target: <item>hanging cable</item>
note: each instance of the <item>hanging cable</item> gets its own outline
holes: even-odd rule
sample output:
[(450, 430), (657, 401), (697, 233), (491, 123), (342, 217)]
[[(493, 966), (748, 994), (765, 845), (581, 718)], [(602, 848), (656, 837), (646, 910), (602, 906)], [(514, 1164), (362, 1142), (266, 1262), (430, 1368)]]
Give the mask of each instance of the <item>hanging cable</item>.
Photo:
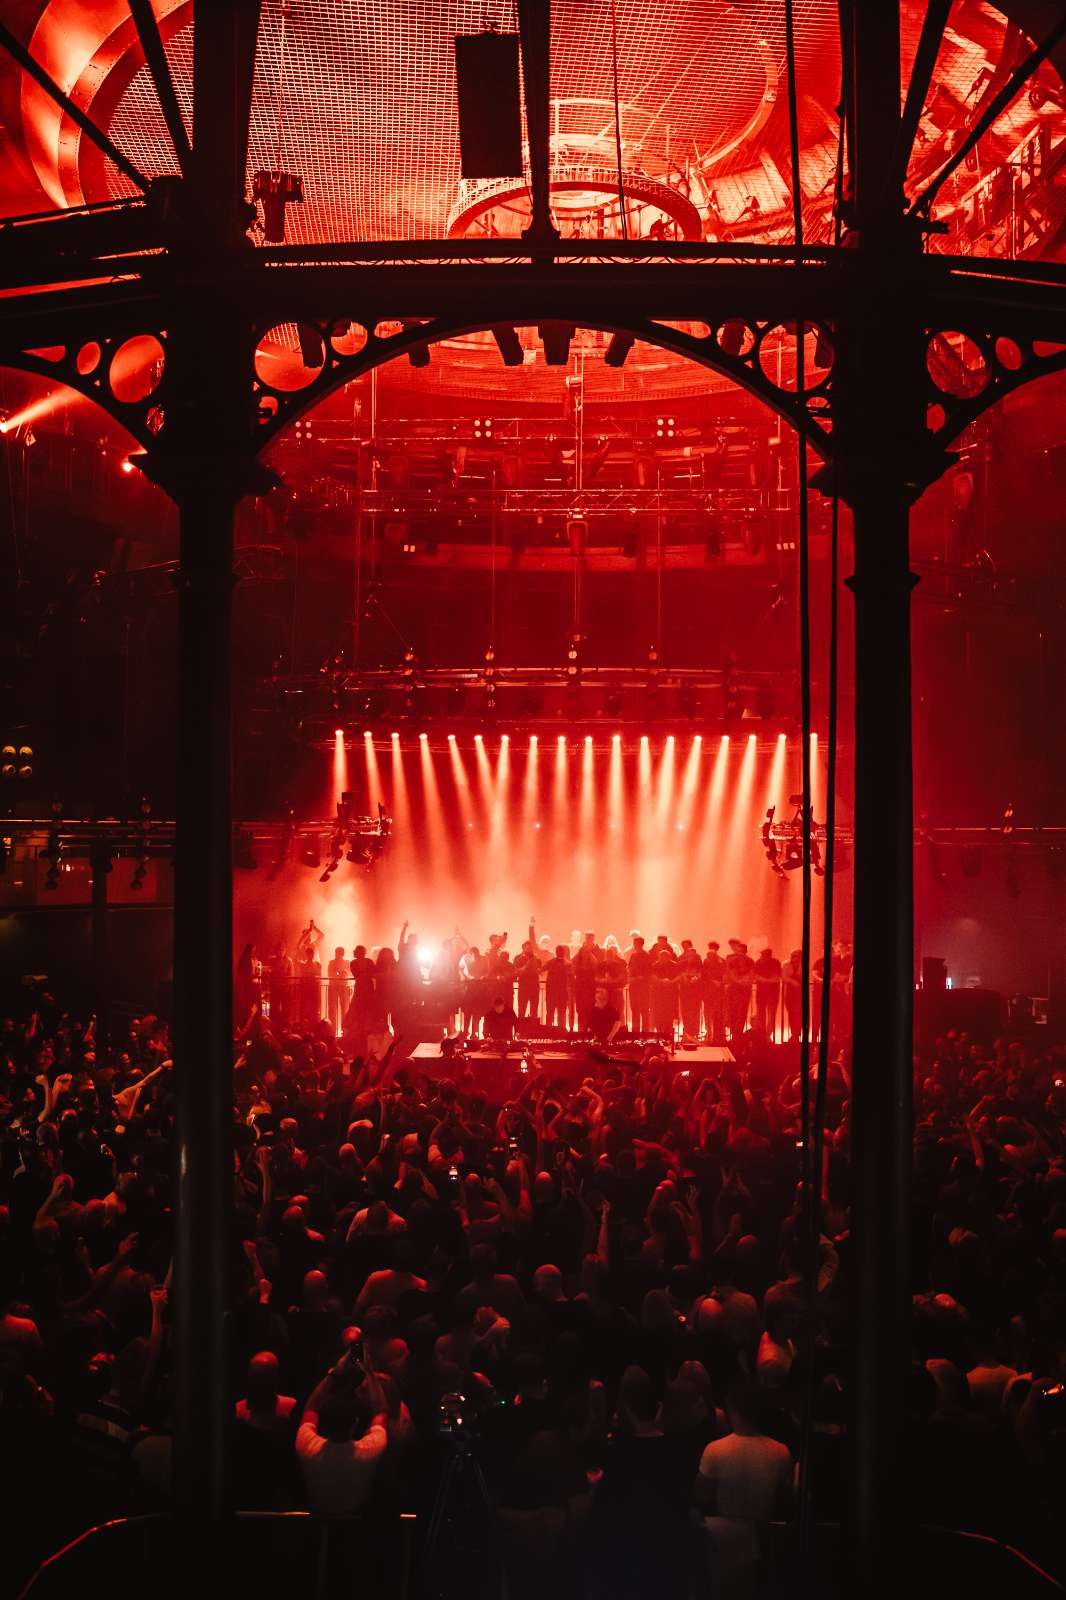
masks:
[[(810, 677), (809, 538), (807, 491), (807, 445), (805, 433), (798, 433), (798, 531), (800, 655), (801, 694), (803, 843), (802, 886), (803, 906), (801, 1024), (800, 1057), (802, 1138), (802, 1175), (805, 1186), (810, 1180), (810, 959), (812, 875), (811, 829), (811, 767), (810, 748), (812, 728)], [(793, 0), (785, 0), (785, 20), (793, 224), (796, 248), (802, 248), (803, 230)], [(796, 328), (796, 392), (801, 396), (805, 388), (805, 325), (801, 320)]]
[(613, 98), (614, 102), (617, 182), (620, 215), (621, 235), (623, 240), (627, 240), (629, 236), (624, 190), (619, 84), (617, 22), (617, 7), (616, 0), (611, 0)]
[[(801, 695), (802, 841), (801, 1034), (800, 1041), (802, 1248), (802, 1275), (805, 1288), (806, 1317), (803, 1353), (808, 1373), (813, 1365), (815, 1300), (817, 1295), (815, 1222), (817, 1174), (813, 1166), (810, 1068), (811, 1060), (811, 1030), (812, 794), (811, 747), (812, 738), (809, 519), (807, 480), (807, 438), (802, 431), (798, 433), (798, 579)], [(803, 247), (803, 225), (793, 0), (785, 0), (785, 29), (793, 226), (796, 249)], [(813, 1392), (808, 1385), (803, 1412), (800, 1469), (799, 1533), (802, 1559), (809, 1559), (813, 1516), (811, 1450), (813, 1439)], [(796, 324), (796, 394), (801, 397), (805, 391), (805, 321)]]
[(279, 58), (276, 103), (276, 145), (275, 170), (282, 171), (283, 114), (284, 108), (284, 77), (286, 53), (286, 23), (289, 12), (289, 0), (281, 0), (280, 15)]
[[(817, 1065), (813, 1114), (810, 1118), (810, 1154), (807, 1208), (810, 1329), (813, 1335), (813, 1311), (817, 1293), (818, 1246), (821, 1232), (824, 1147), (832, 989), (836, 804), (838, 744), (839, 498), (834, 491), (831, 502), (830, 565), (830, 610), (828, 652), (826, 796), (823, 909), (823, 964)], [(816, 1375), (813, 1362), (808, 1359), (802, 1410), (799, 1499), (801, 1549), (810, 1556), (814, 1515), (814, 1479), (812, 1457)], [(834, 196), (833, 245), (839, 250), (842, 236), (847, 106), (846, 78), (842, 83), (838, 116), (838, 139)]]

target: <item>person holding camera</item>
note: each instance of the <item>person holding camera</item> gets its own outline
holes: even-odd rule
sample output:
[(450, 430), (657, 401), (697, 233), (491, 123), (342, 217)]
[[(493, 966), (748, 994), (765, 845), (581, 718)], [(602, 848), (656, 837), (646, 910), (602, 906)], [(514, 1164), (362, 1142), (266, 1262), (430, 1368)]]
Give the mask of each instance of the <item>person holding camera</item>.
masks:
[(387, 1400), (379, 1377), (359, 1357), (358, 1346), (351, 1345), (308, 1398), (296, 1437), (296, 1450), (310, 1509), (322, 1517), (349, 1517), (361, 1509), (371, 1495), (387, 1445)]

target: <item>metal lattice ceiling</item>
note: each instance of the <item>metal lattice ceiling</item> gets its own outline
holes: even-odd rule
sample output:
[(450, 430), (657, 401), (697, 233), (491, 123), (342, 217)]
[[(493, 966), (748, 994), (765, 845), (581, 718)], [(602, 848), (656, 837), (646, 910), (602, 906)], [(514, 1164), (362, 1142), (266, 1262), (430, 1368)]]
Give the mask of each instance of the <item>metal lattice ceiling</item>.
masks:
[[(452, 42), (455, 33), (477, 31), (488, 22), (516, 28), (512, 4), (488, 5), (481, 0), (374, 0), (266, 0), (260, 28), (250, 146), (251, 169), (280, 165), (303, 176), (306, 203), (292, 210), (291, 241), (441, 236), (457, 191), (459, 162)], [(653, 174), (727, 150), (758, 118), (783, 62), (783, 7), (775, 0), (759, 0), (740, 9), (714, 0), (618, 0), (619, 74), (627, 161)], [(613, 140), (610, 0), (556, 0), (553, 10), (552, 92), (559, 133)], [(110, 119), (111, 135), (144, 171), (175, 169), (147, 69), (136, 72)], [(836, 0), (796, 0), (799, 68), (808, 87), (835, 93), (838, 65)], [(188, 23), (169, 40), (168, 51), (183, 109), (191, 115), (192, 28)], [(119, 175), (109, 175), (113, 194), (129, 193)]]

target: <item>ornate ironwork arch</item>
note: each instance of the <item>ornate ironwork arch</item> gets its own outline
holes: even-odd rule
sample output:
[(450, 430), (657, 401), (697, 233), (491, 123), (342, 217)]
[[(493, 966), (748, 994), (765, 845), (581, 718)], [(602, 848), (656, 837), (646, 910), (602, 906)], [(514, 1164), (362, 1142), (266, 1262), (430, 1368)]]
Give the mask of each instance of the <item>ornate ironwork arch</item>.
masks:
[(942, 449), (954, 442), (969, 425), (1017, 389), (1043, 377), (1066, 370), (1066, 342), (1044, 341), (1017, 332), (997, 333), (962, 316), (948, 329), (927, 332), (927, 422), (930, 440)]
[[(705, 333), (694, 333), (648, 318), (593, 321), (556, 319), (572, 328), (590, 328), (658, 346), (728, 378), (755, 395), (805, 436), (822, 458), (831, 455), (830, 410), (830, 366), (815, 374), (801, 394), (767, 375), (770, 336), (781, 330), (783, 324), (735, 318), (704, 325)], [(311, 342), (321, 354), (321, 362), (299, 387), (283, 387), (265, 380), (257, 366), (255, 385), (259, 409), (258, 435), (262, 446), (336, 389), (387, 362), (448, 339), (501, 327), (500, 319), (437, 317), (399, 325), (399, 318), (370, 326), (344, 318), (301, 324), (304, 346)], [(832, 334), (826, 326), (809, 323), (805, 327), (822, 339), (826, 352), (832, 352)], [(271, 330), (266, 326), (260, 330), (260, 342)], [(507, 326), (529, 326), (521, 321)]]
[[(166, 374), (166, 331), (153, 328), (133, 333), (123, 330), (63, 345), (4, 351), (2, 365), (56, 382), (96, 404), (123, 427), (150, 453), (165, 424)], [(132, 368), (126, 376), (121, 371), (124, 353), (129, 353)], [(141, 343), (143, 360), (136, 361), (130, 348)], [(149, 341), (154, 341), (159, 354), (151, 359)]]

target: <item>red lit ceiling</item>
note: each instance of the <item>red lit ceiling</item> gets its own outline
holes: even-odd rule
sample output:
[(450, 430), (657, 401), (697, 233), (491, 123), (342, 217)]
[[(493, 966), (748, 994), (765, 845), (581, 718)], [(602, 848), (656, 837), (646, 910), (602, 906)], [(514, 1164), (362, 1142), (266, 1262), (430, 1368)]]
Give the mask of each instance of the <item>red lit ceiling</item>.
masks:
[[(455, 33), (517, 26), (511, 0), (263, 0), (248, 161), (252, 170), (279, 165), (302, 176), (306, 203), (288, 208), (289, 242), (441, 237), (472, 196), (460, 181), (452, 42)], [(707, 238), (788, 239), (791, 235), (789, 158), (784, 83), (784, 6), (776, 0), (617, 0), (619, 90), (625, 172), (683, 193)], [(153, 176), (176, 168), (125, 0), (49, 0), (33, 29), (32, 49), (143, 171)], [(1055, 247), (1066, 207), (1058, 180), (1046, 182), (1029, 235), (994, 190), (998, 177), (1021, 171), (1033, 140), (1053, 151), (1066, 142), (1061, 79), (1046, 66), (1033, 94), (1020, 97), (944, 192), (938, 214), (950, 221), (949, 247), (1017, 255)], [(553, 160), (561, 167), (614, 167), (614, 129), (610, 0), (554, 0), (552, 40)], [(983, 0), (955, 0), (912, 165), (912, 188), (937, 167), (974, 117), (995, 74), (1029, 45), (1023, 33)], [(802, 191), (807, 241), (830, 238), (839, 81), (837, 0), (796, 0)], [(25, 83), (19, 136), (43, 189), (59, 204), (130, 194), (130, 186)], [(485, 395), (501, 383), (495, 349), (474, 338), (437, 353), (432, 368), (412, 381)], [(636, 350), (620, 382), (627, 392), (652, 394), (712, 386), (713, 380), (657, 350)], [(179, 99), (191, 121), (192, 0), (155, 0)], [(559, 212), (564, 231), (617, 234), (617, 218), (592, 189)], [(620, 385), (619, 375), (603, 371), (594, 335), (574, 346), (593, 383)], [(565, 379), (537, 358), (522, 376), (553, 392)], [(904, 20), (905, 54), (913, 52), (923, 7), (913, 5)], [(518, 231), (505, 206), (471, 226)], [(655, 225), (655, 207), (635, 207), (629, 229), (638, 235)]]

